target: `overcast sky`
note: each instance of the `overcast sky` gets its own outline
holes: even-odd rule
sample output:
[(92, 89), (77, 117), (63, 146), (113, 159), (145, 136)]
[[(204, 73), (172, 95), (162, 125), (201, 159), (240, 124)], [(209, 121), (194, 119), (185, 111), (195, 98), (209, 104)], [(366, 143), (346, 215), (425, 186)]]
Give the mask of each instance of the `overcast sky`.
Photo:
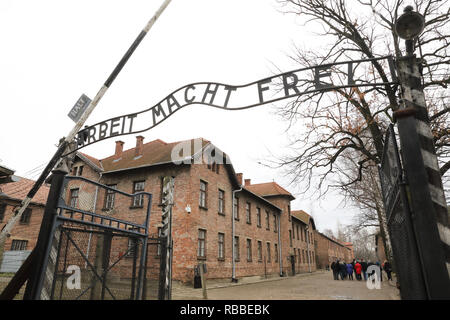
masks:
[[(92, 99), (132, 42), (164, 0), (76, 0), (54, 1), (46, 0), (0, 0), (0, 91), (1, 95), (0, 164), (16, 170), (16, 174), (36, 179), (39, 172), (55, 152), (58, 140), (69, 133), (74, 124), (67, 114), (83, 92)], [(294, 51), (294, 45), (320, 48), (322, 40), (304, 28), (300, 17), (281, 13), (283, 8), (274, 0), (173, 0), (138, 48), (86, 123), (90, 125), (115, 116), (143, 110), (154, 105), (174, 90), (189, 83), (210, 81), (236, 85), (248, 83), (276, 74), (278, 69), (287, 71), (299, 68), (286, 56)], [(142, 134), (147, 142), (157, 138), (169, 142), (201, 137), (209, 140), (229, 155), (236, 171), (244, 173), (244, 178), (251, 178), (253, 183), (276, 181), (296, 196), (292, 209), (302, 209), (314, 215), (319, 230), (336, 227), (337, 223), (348, 224), (355, 210), (339, 206), (340, 196), (330, 195), (321, 202), (300, 196), (301, 186), (288, 185), (289, 179), (279, 171), (268, 169), (257, 163), (272, 154), (280, 155), (287, 152), (286, 123), (273, 113), (277, 105), (269, 104), (244, 111), (225, 111), (201, 105), (189, 106), (176, 113), (159, 126)], [(115, 138), (111, 138), (80, 150), (97, 158), (102, 158), (113, 154)], [(135, 136), (121, 136), (127, 149), (135, 146)]]

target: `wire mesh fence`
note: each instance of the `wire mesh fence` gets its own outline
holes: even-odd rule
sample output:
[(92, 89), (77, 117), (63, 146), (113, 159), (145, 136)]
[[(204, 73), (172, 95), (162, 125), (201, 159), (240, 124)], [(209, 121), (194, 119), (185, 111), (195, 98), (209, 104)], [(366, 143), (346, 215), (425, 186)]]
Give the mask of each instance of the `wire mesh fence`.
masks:
[(116, 185), (102, 185), (84, 178), (67, 176), (64, 181), (58, 204), (57, 214), (50, 244), (47, 250), (47, 266), (42, 276), (41, 299), (70, 300), (99, 300), (142, 299), (146, 275), (146, 268), (148, 245), (148, 229), (151, 199), (151, 195), (144, 192), (128, 194), (118, 190)]

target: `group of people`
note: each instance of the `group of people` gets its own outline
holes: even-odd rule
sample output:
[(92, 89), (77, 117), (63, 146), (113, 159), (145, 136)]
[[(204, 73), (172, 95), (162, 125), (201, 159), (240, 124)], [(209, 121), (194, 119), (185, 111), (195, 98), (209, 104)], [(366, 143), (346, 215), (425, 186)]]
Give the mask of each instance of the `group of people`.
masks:
[[(385, 260), (383, 264), (378, 261), (374, 263), (370, 261), (367, 262), (363, 259), (353, 260), (350, 264), (338, 259), (331, 263), (331, 268), (333, 275), (334, 280), (346, 280), (344, 279), (352, 280), (354, 279), (353, 274), (355, 274), (355, 279), (361, 281), (363, 277), (365, 281), (375, 272), (374, 267), (369, 269), (372, 270), (371, 274), (368, 274), (368, 270), (370, 266), (374, 265), (378, 267), (380, 272), (379, 273), (381, 282), (383, 278), (383, 270), (386, 272), (388, 280), (392, 280), (392, 267), (389, 261)], [(329, 269), (328, 265), (326, 269)]]

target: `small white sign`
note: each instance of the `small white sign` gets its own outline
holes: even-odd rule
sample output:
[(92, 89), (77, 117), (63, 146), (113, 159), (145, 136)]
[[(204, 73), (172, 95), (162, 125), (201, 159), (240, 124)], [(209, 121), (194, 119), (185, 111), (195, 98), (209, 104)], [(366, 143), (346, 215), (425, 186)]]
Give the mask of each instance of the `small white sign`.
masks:
[(68, 115), (68, 117), (72, 119), (75, 123), (79, 121), (79, 120), (91, 101), (91, 99), (84, 94), (81, 95), (81, 96), (73, 107), (70, 111)]

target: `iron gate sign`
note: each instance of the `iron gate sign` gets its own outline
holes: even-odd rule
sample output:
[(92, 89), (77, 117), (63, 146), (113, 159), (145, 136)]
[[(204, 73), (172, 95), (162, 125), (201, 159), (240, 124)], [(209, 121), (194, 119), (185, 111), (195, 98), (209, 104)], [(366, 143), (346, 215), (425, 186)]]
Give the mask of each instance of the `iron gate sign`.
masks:
[(383, 155), (379, 171), (382, 190), (385, 207), (388, 221), (396, 204), (400, 199), (400, 191), (399, 184), (402, 180), (401, 170), (401, 165), (397, 142), (396, 144), (394, 129), (391, 123), (386, 134)]
[[(199, 82), (186, 85), (171, 93), (155, 105), (145, 110), (108, 119), (79, 131), (77, 138), (77, 147), (72, 152), (86, 146), (105, 139), (122, 135), (135, 134), (149, 130), (165, 120), (177, 111), (191, 104), (201, 104), (228, 110), (243, 110), (293, 97), (316, 92), (323, 92), (347, 88), (375, 86), (381, 86), (398, 83), (391, 55), (377, 58), (340, 62), (303, 68), (279, 74), (246, 84), (235, 86), (213, 82)], [(361, 71), (360, 65), (373, 63), (373, 61), (383, 60), (389, 65), (391, 79), (389, 82), (369, 83), (354, 79), (358, 72), (367, 72), (367, 67)]]

